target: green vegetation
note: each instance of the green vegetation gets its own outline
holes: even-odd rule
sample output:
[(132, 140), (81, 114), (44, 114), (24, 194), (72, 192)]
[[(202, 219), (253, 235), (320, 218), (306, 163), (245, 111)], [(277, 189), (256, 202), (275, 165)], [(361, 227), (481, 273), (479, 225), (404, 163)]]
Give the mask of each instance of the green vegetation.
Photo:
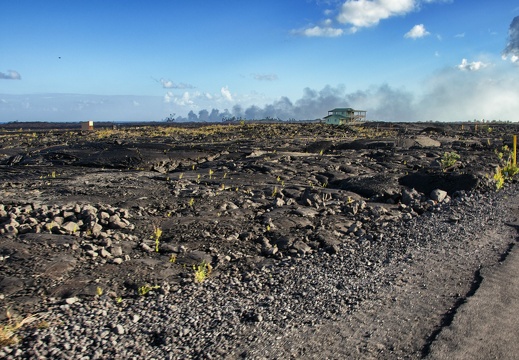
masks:
[(195, 282), (200, 283), (202, 283), (210, 274), (212, 270), (212, 266), (208, 263), (206, 261), (202, 261), (202, 263), (198, 265), (197, 266), (193, 265), (194, 274), (195, 278)]
[(155, 251), (158, 252), (159, 252), (159, 248), (160, 238), (162, 235), (162, 231), (159, 227), (155, 226), (154, 231), (155, 247)]
[[(12, 315), (8, 309), (6, 315), (7, 319), (4, 324), (0, 324), (0, 348), (4, 348), (3, 347), (17, 344), (20, 340), (16, 333), (17, 331), (25, 325), (32, 323), (40, 319), (34, 316), (30, 316), (20, 319)], [(43, 328), (46, 323), (42, 323), (39, 325)]]
[(496, 183), (496, 189), (499, 190), (503, 187), (505, 182), (505, 178), (503, 175), (502, 169), (499, 166), (496, 170), (496, 172), (493, 177), (493, 178)]
[(519, 169), (515, 163), (514, 165), (514, 159), (515, 155), (512, 150), (510, 150), (508, 146), (504, 145), (501, 152), (496, 150), (496, 153), (499, 159), (501, 164), (497, 167), (493, 178), (496, 184), (496, 189), (499, 190), (503, 187), (506, 181), (510, 181), (513, 177), (519, 173)]
[(148, 292), (152, 290), (158, 289), (161, 287), (157, 285), (153, 286), (147, 284), (138, 288), (138, 293), (140, 296), (144, 296), (149, 293)]
[(442, 157), (441, 160), (441, 166), (444, 172), (445, 170), (449, 168), (456, 164), (456, 163), (460, 158), (460, 157), (457, 153), (453, 152), (445, 152)]

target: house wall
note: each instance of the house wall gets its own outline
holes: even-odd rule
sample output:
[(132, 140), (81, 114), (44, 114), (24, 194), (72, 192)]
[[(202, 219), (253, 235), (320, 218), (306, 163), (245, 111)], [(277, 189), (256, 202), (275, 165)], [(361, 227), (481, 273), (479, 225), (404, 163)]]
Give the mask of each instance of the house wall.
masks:
[(343, 122), (341, 122), (341, 117), (336, 116), (332, 116), (326, 119), (326, 124), (335, 125), (339, 125)]
[(81, 122), (81, 130), (92, 130), (94, 129), (93, 125), (93, 121), (87, 121), (85, 122)]

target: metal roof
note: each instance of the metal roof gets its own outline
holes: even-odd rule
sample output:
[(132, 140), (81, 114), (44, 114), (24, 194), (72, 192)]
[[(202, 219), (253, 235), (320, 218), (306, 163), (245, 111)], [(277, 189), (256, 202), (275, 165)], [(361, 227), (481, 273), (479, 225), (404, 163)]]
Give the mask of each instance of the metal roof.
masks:
[(329, 110), (329, 112), (337, 112), (341, 111), (339, 112), (350, 111), (355, 111), (354, 109), (350, 108), (336, 108), (332, 110)]

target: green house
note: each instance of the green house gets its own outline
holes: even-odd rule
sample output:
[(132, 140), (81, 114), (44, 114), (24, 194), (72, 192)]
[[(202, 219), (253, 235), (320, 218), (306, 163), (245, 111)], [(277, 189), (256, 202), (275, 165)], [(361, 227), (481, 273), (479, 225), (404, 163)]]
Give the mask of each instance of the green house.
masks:
[(328, 115), (324, 117), (326, 124), (337, 125), (343, 125), (355, 123), (365, 121), (367, 111), (361, 110), (355, 110), (351, 108), (335, 108), (335, 109), (328, 111)]

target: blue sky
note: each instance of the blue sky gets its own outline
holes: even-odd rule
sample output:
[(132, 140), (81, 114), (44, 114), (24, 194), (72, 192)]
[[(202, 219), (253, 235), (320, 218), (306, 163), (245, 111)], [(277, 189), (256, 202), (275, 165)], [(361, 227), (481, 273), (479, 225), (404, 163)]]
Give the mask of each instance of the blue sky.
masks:
[(160, 120), (171, 114), (203, 120), (234, 116), (249, 118), (271, 117), (305, 119), (321, 118), (333, 107), (350, 107), (367, 110), (369, 119), (392, 121), (451, 121), (477, 119), (519, 120), (519, 21), (512, 22), (519, 14), (519, 3), (513, 1), (411, 0), (270, 0), (108, 1), (88, 0), (2, 0), (0, 28), (0, 121)]

